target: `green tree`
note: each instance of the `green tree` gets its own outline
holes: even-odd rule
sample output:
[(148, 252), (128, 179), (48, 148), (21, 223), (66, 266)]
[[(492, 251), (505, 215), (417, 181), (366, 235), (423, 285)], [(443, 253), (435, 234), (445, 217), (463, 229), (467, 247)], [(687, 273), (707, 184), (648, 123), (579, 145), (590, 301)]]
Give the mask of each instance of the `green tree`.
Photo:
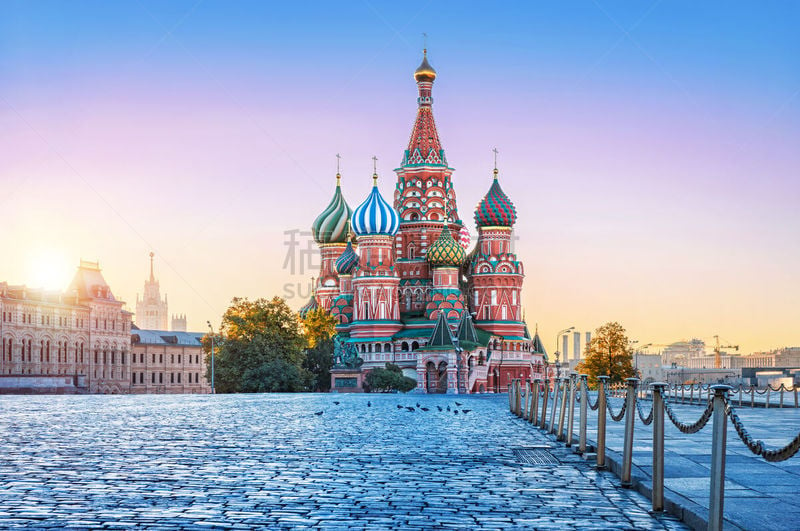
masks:
[(605, 375), (609, 376), (609, 383), (615, 384), (623, 382), (625, 378), (633, 377), (635, 373), (632, 363), (633, 353), (630, 343), (621, 324), (614, 322), (609, 322), (596, 330), (590, 342), (586, 347), (585, 358), (577, 367), (578, 372), (587, 373), (590, 387), (596, 388), (598, 382), (597, 376)]
[(386, 363), (385, 368), (378, 368), (374, 369), (367, 374), (365, 378), (365, 388), (370, 392), (381, 392), (400, 391), (405, 393), (416, 388), (417, 384), (415, 379), (404, 376), (399, 366), (390, 363)]
[(305, 358), (302, 365), (312, 376), (312, 390), (326, 392), (330, 390), (331, 377), (330, 373), (333, 363), (334, 344), (332, 339), (336, 331), (336, 319), (323, 309), (317, 309), (309, 312), (303, 320), (303, 328), (308, 347), (305, 351)]
[[(306, 390), (310, 382), (310, 375), (302, 366), (305, 356), (304, 349), (306, 342), (297, 314), (288, 307), (283, 299), (275, 296), (272, 300), (262, 299), (251, 301), (245, 298), (234, 298), (223, 316), (219, 335), (215, 336), (215, 385), (217, 392), (288, 392)], [(203, 339), (210, 368), (210, 336)]]

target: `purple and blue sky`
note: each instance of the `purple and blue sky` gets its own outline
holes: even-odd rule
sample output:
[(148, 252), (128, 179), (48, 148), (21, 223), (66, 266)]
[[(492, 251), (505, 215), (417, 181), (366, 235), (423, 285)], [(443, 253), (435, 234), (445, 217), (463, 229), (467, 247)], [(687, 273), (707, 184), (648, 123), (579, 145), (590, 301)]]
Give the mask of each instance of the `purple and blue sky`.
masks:
[(416, 111), (416, 89), (411, 74), (420, 61), (423, 31), (428, 34), (429, 59), (439, 73), (434, 89), (434, 113), (454, 176), (461, 217), (471, 221), (474, 207), (490, 185), (493, 146), (498, 148), (502, 185), (519, 210), (517, 251), (526, 264), (524, 299), (528, 321), (537, 324), (550, 350), (560, 328), (593, 329), (609, 320), (619, 320), (641, 344), (717, 335), (750, 351), (800, 344), (800, 4), (788, 2), (610, 2), (606, 0), (550, 3), (388, 2), (319, 3), (201, 2), (3, 2), (0, 6), (0, 243), (0, 280), (63, 288), (80, 259), (98, 259), (116, 295), (132, 304), (148, 273), (148, 252), (157, 253), (156, 270), (174, 313), (188, 313), (190, 327), (201, 331), (207, 318), (216, 323), (231, 297), (283, 295), (303, 284), (303, 297), (288, 297), (294, 308), (305, 302), (310, 271), (285, 267), (287, 231), (307, 229), (333, 193), (336, 153), (342, 153), (343, 194), (353, 208), (367, 195), (371, 184), (371, 156), (377, 155), (381, 190), (389, 198)]

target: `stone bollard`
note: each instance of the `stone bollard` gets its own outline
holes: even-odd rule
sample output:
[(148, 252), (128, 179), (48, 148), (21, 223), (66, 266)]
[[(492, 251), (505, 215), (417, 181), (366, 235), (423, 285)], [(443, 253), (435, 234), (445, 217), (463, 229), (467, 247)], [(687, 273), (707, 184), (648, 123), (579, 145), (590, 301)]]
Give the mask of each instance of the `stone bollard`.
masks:
[(770, 398), (770, 392), (771, 388), (769, 384), (767, 384), (766, 395), (765, 409), (767, 409), (769, 408)]
[(554, 394), (549, 427), (548, 433), (555, 434), (556, 430), (556, 413), (558, 409), (561, 382), (559, 377), (554, 382)]
[(515, 403), (515, 413), (518, 417), (521, 416), (521, 412), (522, 384), (521, 380), (516, 380)]
[(572, 399), (569, 393), (568, 394), (569, 388), (568, 383), (570, 379), (564, 377), (561, 384), (562, 390), (562, 396), (558, 423), (557, 438), (558, 441), (564, 441), (565, 439), (564, 435), (565, 417), (567, 402)]
[(795, 408), (798, 408), (798, 391), (796, 383), (795, 385), (793, 385), (794, 396), (794, 400)]
[(607, 376), (597, 376), (599, 382), (598, 391), (598, 408), (597, 431), (596, 468), (601, 470), (606, 468), (605, 459), (606, 419), (606, 398), (605, 393), (606, 383), (609, 377)]
[(751, 408), (755, 408), (754, 404), (755, 388), (752, 384), (750, 388), (751, 396)]
[(541, 380), (537, 378), (534, 379), (532, 393), (530, 408), (528, 418), (529, 422), (535, 425), (538, 419), (538, 407), (540, 387)]
[(731, 389), (729, 385), (711, 385), (714, 392), (713, 405), (713, 420), (712, 443), (711, 470), (708, 531), (722, 531), (723, 525), (724, 483), (726, 452), (727, 424), (727, 416), (725, 410), (725, 401), (727, 394)]
[(632, 450), (633, 448), (634, 426), (636, 411), (636, 391), (639, 380), (636, 378), (627, 378), (626, 406), (625, 419), (625, 426), (623, 450), (623, 462), (621, 480), (621, 485), (626, 488), (631, 487)]
[(571, 448), (573, 437), (574, 415), (576, 390), (577, 372), (571, 372), (569, 378), (569, 384), (570, 394), (568, 418), (567, 427), (566, 446)]
[(782, 408), (783, 408), (784, 395), (784, 386), (785, 385), (781, 384), (780, 391), (780, 400), (779, 407)]
[(587, 427), (588, 405), (588, 383), (587, 381), (588, 375), (581, 373), (580, 378), (581, 395), (580, 408), (579, 433), (579, 444), (578, 451), (583, 455), (586, 451), (587, 441)]
[(664, 409), (663, 395), (664, 388), (667, 384), (661, 382), (651, 383), (652, 392), (653, 422), (653, 438), (652, 443), (653, 447), (652, 468), (652, 511), (663, 511), (664, 505)]
[(549, 381), (546, 377), (544, 380), (543, 393), (543, 402), (541, 414), (540, 424), (540, 428), (545, 431), (546, 427), (546, 418), (547, 408), (549, 397)]
[(508, 397), (509, 411), (513, 411), (513, 401), (512, 403), (513, 397), (513, 385), (509, 384), (508, 390), (507, 395), (508, 393)]

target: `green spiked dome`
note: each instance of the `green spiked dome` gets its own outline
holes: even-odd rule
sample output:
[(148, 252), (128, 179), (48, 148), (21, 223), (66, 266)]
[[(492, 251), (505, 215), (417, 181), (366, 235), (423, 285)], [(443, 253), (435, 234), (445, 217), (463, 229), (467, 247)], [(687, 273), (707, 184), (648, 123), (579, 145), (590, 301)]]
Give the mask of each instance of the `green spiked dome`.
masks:
[(351, 215), (352, 211), (345, 201), (341, 191), (340, 180), (340, 176), (337, 172), (337, 180), (335, 193), (331, 201), (324, 211), (316, 218), (312, 225), (312, 234), (314, 239), (318, 244), (339, 243), (345, 243), (347, 240), (347, 225)]
[(458, 267), (464, 262), (466, 255), (462, 246), (454, 240), (450, 231), (449, 227), (445, 225), (438, 238), (429, 248), (427, 254), (427, 261), (433, 266)]

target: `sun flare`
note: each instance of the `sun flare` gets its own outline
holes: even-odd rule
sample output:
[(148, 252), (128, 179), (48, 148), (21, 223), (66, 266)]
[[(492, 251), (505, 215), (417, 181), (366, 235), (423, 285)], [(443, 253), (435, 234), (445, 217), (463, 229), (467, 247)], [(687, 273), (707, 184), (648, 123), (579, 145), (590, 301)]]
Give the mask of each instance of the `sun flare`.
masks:
[(58, 250), (52, 249), (39, 249), (32, 253), (29, 262), (29, 267), (30, 275), (29, 279), (31, 287), (39, 288), (43, 288), (47, 290), (65, 290), (70, 279), (71, 268), (64, 254)]

